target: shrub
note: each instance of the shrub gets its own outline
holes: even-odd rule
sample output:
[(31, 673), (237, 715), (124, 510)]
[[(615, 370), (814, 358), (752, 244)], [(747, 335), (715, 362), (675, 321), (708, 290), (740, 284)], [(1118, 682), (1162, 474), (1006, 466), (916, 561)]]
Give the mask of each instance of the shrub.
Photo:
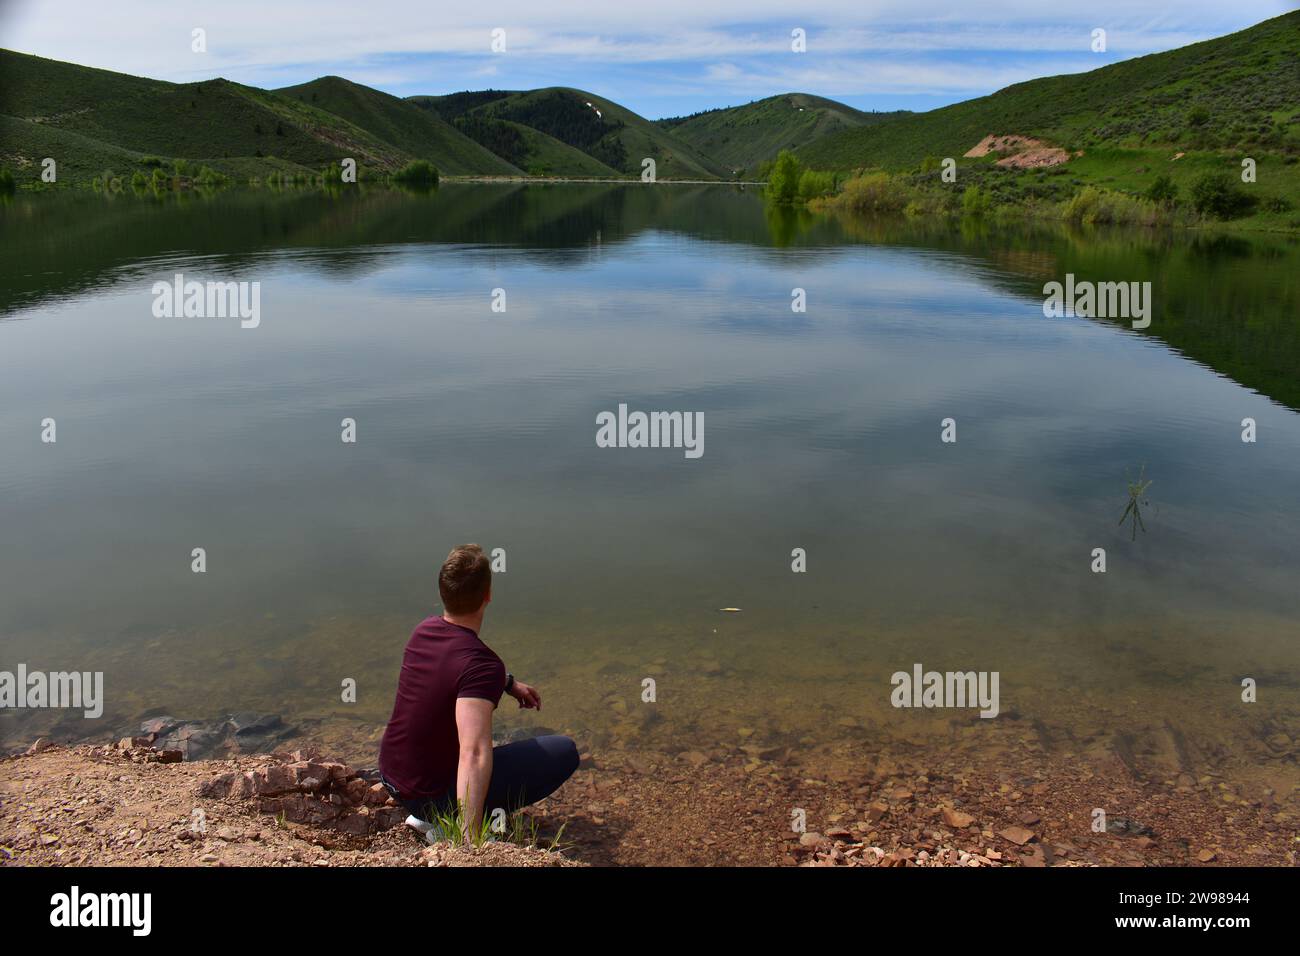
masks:
[(1230, 219), (1244, 212), (1251, 204), (1252, 200), (1238, 188), (1229, 174), (1218, 171), (1218, 173), (1205, 173), (1193, 182), (1190, 192), (1193, 205), (1198, 213), (1220, 219)]
[(436, 186), (439, 181), (439, 173), (437, 169), (431, 162), (421, 159), (416, 159), (397, 170), (392, 176), (393, 180), (404, 185), (421, 186)]
[(1202, 105), (1198, 105), (1191, 108), (1187, 115), (1187, 124), (1197, 127), (1202, 127), (1209, 121), (1210, 117), (1209, 109)]
[(903, 210), (909, 198), (904, 187), (885, 172), (873, 172), (861, 174), (846, 181), (841, 191), (831, 204), (836, 208), (855, 213), (895, 213)]
[(799, 179), (798, 186), (798, 199), (805, 201), (830, 195), (835, 191), (835, 174), (828, 172), (809, 170), (804, 170)]
[(1095, 224), (1157, 225), (1168, 221), (1167, 211), (1149, 199), (1137, 198), (1124, 193), (1088, 185), (1063, 205), (1062, 215), (1067, 221)]
[(1174, 204), (1177, 199), (1178, 189), (1169, 175), (1159, 175), (1146, 192), (1145, 198), (1155, 203), (1169, 206)]
[(207, 186), (216, 186), (223, 185), (228, 181), (225, 175), (205, 165), (201, 167), (195, 181), (200, 185)]
[(962, 196), (962, 210), (964, 215), (980, 216), (987, 212), (992, 206), (992, 198), (990, 194), (975, 184), (967, 187)]
[(0, 195), (12, 195), (16, 190), (16, 182), (12, 173), (7, 169), (0, 169)]

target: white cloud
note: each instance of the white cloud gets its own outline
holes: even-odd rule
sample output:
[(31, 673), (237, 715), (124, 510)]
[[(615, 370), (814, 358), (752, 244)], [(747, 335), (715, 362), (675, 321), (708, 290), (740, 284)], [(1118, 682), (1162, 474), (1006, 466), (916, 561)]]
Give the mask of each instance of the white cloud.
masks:
[[(542, 71), (558, 61), (625, 67), (636, 63), (694, 63), (703, 82), (711, 77), (730, 84), (771, 77), (827, 76), (842, 93), (883, 87), (893, 90), (987, 90), (1043, 71), (1013, 73), (1012, 65), (971, 70), (936, 64), (934, 55), (962, 51), (1020, 55), (1016, 70), (1030, 62), (1029, 55), (1086, 50), (1092, 27), (1106, 27), (1110, 51), (1127, 56), (1178, 46), (1234, 30), (1287, 11), (1293, 5), (1277, 0), (1237, 0), (1228, 8), (1210, 0), (1172, 0), (1136, 13), (1130, 0), (1011, 0), (981, 4), (908, 0), (811, 0), (793, 13), (787, 0), (660, 0), (648, 5), (506, 0), (491, 6), (431, 4), (424, 0), (373, 0), (327, 4), (319, 0), (225, 0), (219, 3), (80, 0), (10, 0), (0, 27), (0, 45), (36, 54), (136, 74), (178, 81), (221, 75), (244, 82), (269, 84), (302, 80), (331, 71), (392, 87), (419, 85), (430, 55), (482, 61), (456, 67), (462, 75), (496, 75), (498, 68)], [(920, 58), (891, 60), (872, 84), (852, 88), (851, 74), (863, 75), (861, 59), (883, 54)], [(796, 25), (808, 29), (809, 53), (789, 53), (789, 30)], [(507, 30), (508, 53), (496, 56), (489, 51), (490, 30), (499, 25)], [(208, 53), (190, 52), (190, 31), (196, 26), (207, 30)], [(702, 69), (707, 64), (740, 64), (729, 78)], [(806, 58), (799, 67), (770, 58)]]

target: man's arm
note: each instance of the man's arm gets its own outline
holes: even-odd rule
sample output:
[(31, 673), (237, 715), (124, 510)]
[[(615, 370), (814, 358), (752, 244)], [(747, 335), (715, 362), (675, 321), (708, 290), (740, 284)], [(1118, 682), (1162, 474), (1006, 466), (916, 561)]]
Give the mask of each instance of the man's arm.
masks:
[(455, 713), (459, 743), (459, 757), (456, 788), (456, 794), (464, 815), (463, 832), (467, 835), (481, 827), (485, 799), (491, 777), (493, 752), (492, 743), (492, 717), (494, 702), (486, 699), (468, 697), (457, 699)]

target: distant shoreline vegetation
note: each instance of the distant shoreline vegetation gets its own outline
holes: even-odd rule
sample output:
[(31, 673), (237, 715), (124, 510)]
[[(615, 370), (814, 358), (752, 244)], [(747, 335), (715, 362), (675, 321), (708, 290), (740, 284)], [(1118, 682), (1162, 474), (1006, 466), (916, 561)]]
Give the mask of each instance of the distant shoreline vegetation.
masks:
[[(315, 174), (303, 169), (277, 171), (241, 178), (221, 172), (208, 165), (184, 159), (167, 161), (156, 157), (143, 157), (133, 169), (122, 172), (107, 168), (86, 182), (68, 184), (35, 182), (22, 185), (24, 192), (38, 193), (87, 188), (96, 193), (111, 194), (157, 195), (194, 191), (209, 193), (232, 187), (309, 188), (340, 189), (360, 183), (398, 186), (407, 189), (426, 190), (438, 187), (441, 179), (439, 170), (432, 162), (420, 159), (411, 161), (396, 170), (386, 172), (353, 165), (354, 177), (345, 180), (345, 167), (325, 167)], [(13, 196), (20, 188), (8, 168), (0, 167), (0, 196)]]
[[(762, 173), (767, 175), (764, 200), (775, 205), (806, 206), (810, 211), (865, 216), (897, 215), (930, 218), (987, 218), (995, 220), (1054, 220), (1087, 225), (1122, 225), (1190, 228), (1240, 224), (1258, 211), (1283, 214), (1295, 208), (1291, 200), (1283, 195), (1263, 195), (1248, 191), (1225, 169), (1208, 169), (1196, 175), (1184, 191), (1166, 174), (1157, 175), (1143, 192), (1129, 192), (1073, 178), (1068, 162), (1041, 169), (1007, 169), (979, 161), (950, 166), (951, 179), (944, 180), (941, 161), (929, 156), (912, 172), (896, 172), (867, 168), (843, 173), (806, 168), (796, 155), (786, 149)], [(1300, 230), (1300, 218), (1287, 222), (1286, 231)]]

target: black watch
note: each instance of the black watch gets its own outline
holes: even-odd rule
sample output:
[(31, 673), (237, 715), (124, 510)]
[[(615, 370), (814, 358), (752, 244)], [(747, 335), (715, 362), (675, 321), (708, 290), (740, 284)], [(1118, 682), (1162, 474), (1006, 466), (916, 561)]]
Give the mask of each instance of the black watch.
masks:
[(507, 672), (504, 692), (508, 694), (512, 689), (515, 683), (515, 679), (513, 674)]

